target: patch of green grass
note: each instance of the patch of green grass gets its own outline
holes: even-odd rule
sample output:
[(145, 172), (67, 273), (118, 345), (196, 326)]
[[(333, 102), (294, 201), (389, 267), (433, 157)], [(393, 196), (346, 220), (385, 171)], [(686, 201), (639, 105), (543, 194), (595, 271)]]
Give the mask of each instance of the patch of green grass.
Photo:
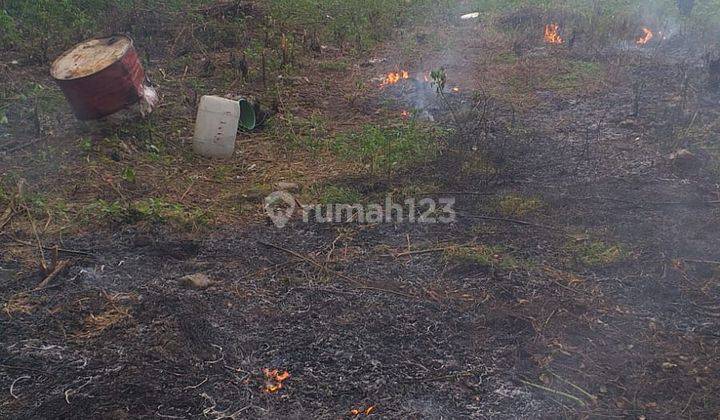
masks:
[(391, 2), (380, 0), (270, 0), (269, 7), (272, 18), (290, 26), (302, 27), (308, 34), (313, 34), (320, 40), (332, 42), (338, 45), (348, 45), (359, 51), (365, 50), (393, 35), (395, 29), (406, 22), (412, 21), (419, 24), (450, 9), (456, 0), (422, 0)]
[(462, 173), (468, 175), (483, 175), (488, 176), (497, 174), (498, 170), (492, 162), (490, 162), (485, 154), (480, 152), (469, 152), (462, 155), (460, 160), (462, 167)]
[(249, 200), (258, 200), (262, 199), (267, 196), (273, 192), (272, 186), (267, 184), (261, 183), (255, 183), (250, 185), (246, 190), (242, 192), (242, 196), (247, 198)]
[(523, 197), (518, 195), (510, 194), (501, 198), (498, 204), (498, 210), (502, 215), (510, 217), (520, 217), (537, 210), (542, 207), (542, 202), (540, 199), (533, 197)]
[(500, 246), (475, 245), (473, 246), (463, 246), (451, 247), (445, 250), (444, 255), (446, 261), (451, 262), (476, 265), (484, 268), (511, 271), (530, 266), (527, 261), (520, 260), (511, 255), (504, 247)]
[(64, 109), (67, 105), (65, 98), (61, 92), (57, 89), (50, 88), (38, 83), (31, 83), (31, 84), (26, 93), (27, 97), (34, 102), (36, 112), (41, 115), (55, 113), (59, 110)]
[(137, 177), (135, 170), (131, 167), (127, 167), (125, 168), (124, 168), (121, 174), (121, 178), (125, 181), (129, 183), (133, 183), (136, 181)]
[(514, 53), (507, 51), (503, 51), (491, 57), (491, 61), (493, 64), (502, 65), (513, 65), (517, 63), (518, 57)]
[(440, 133), (436, 130), (421, 125), (415, 122), (410, 122), (399, 127), (387, 128), (381, 128), (374, 126), (365, 126), (360, 132), (343, 134), (334, 139), (331, 147), (334, 152), (344, 159), (365, 164), (371, 172), (385, 171), (389, 172), (395, 169), (426, 161), (437, 155)]
[(82, 137), (76, 141), (79, 149), (81, 150), (83, 154), (87, 155), (91, 153), (93, 149), (93, 142), (91, 138), (89, 137)]
[(311, 189), (311, 193), (317, 196), (320, 204), (353, 204), (360, 203), (361, 199), (361, 195), (356, 191), (352, 189), (344, 187), (330, 185)]
[(578, 60), (568, 60), (561, 63), (557, 66), (558, 72), (549, 77), (543, 84), (548, 89), (560, 92), (572, 92), (585, 88), (590, 84), (596, 83), (604, 77), (604, 69), (600, 64), (593, 62)]
[(166, 223), (185, 228), (206, 225), (208, 221), (208, 215), (206, 211), (199, 209), (190, 209), (179, 203), (171, 203), (159, 198), (146, 198), (129, 204), (113, 201), (98, 200), (85, 208), (85, 214), (95, 219), (120, 223), (134, 224), (140, 222)]
[(575, 262), (583, 266), (591, 268), (598, 268), (608, 266), (626, 260), (629, 256), (628, 251), (618, 244), (609, 244), (602, 241), (580, 240), (576, 240), (565, 247), (572, 255)]
[(215, 166), (213, 173), (213, 179), (217, 181), (224, 181), (228, 179), (232, 173), (234, 168), (232, 165), (223, 164), (219, 164)]
[(327, 127), (329, 123), (326, 117), (319, 113), (315, 113), (306, 118), (296, 117), (290, 114), (285, 115), (282, 121), (275, 121), (270, 127), (275, 138), (287, 144), (292, 148), (307, 150), (313, 152), (320, 152), (327, 144), (322, 140), (327, 136)]
[(349, 67), (349, 63), (345, 60), (337, 60), (335, 61), (323, 61), (319, 63), (319, 67), (321, 70), (335, 72), (342, 72), (346, 71)]
[(104, 220), (120, 221), (127, 217), (127, 208), (117, 201), (110, 202), (105, 200), (99, 199), (85, 208), (86, 212)]
[(403, 201), (408, 198), (414, 198), (431, 194), (441, 191), (442, 187), (434, 181), (412, 180), (408, 180), (408, 182), (402, 184), (392, 189), (392, 193), (399, 201)]

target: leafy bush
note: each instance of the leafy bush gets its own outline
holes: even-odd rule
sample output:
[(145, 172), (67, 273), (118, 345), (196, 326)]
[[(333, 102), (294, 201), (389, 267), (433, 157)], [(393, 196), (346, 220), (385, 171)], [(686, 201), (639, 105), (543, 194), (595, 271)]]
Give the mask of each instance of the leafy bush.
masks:
[(270, 0), (271, 15), (274, 20), (285, 26), (301, 27), (307, 32), (340, 45), (349, 44), (360, 50), (365, 49), (386, 38), (406, 20), (430, 16), (435, 13), (449, 8), (455, 1), (449, 0), (425, 0), (403, 1), (369, 0)]
[(426, 160), (434, 156), (438, 151), (437, 133), (411, 121), (409, 124), (395, 128), (380, 128), (373, 126), (365, 126), (361, 132), (345, 134), (335, 139), (332, 147), (335, 152), (345, 159), (362, 162), (370, 167), (371, 172), (381, 169), (388, 171), (394, 168), (406, 166), (410, 164)]
[(0, 42), (4, 45), (17, 42), (19, 38), (18, 32), (15, 26), (15, 22), (6, 10), (0, 9)]
[(10, 0), (5, 3), (5, 9), (1, 12), (6, 18), (0, 19), (1, 23), (9, 20), (9, 24), (0, 23), (3, 28), (8, 27), (13, 32), (8, 32), (5, 41), (12, 41), (12, 45), (19, 43), (20, 37), (28, 42), (30, 48), (39, 55), (44, 56), (47, 51), (47, 47), (55, 40), (65, 40), (89, 27), (91, 22), (89, 13), (94, 7), (96, 11), (101, 5), (92, 3), (104, 3), (104, 0), (86, 1), (58, 0)]
[[(163, 26), (163, 31), (168, 31), (164, 25), (158, 25), (153, 20), (195, 20), (200, 31), (211, 32), (204, 35), (224, 45), (232, 44), (236, 34), (235, 27), (227, 23), (221, 24), (209, 17), (195, 12), (199, 6), (215, 2), (210, 0), (5, 0), (0, 3), (0, 49), (14, 48), (32, 51), (37, 59), (46, 59), (49, 48), (57, 48), (93, 35), (106, 35), (110, 27), (115, 31), (131, 31), (138, 35), (156, 29), (147, 26)], [(408, 19), (427, 16), (429, 11), (445, 9), (454, 0), (418, 0), (402, 2), (388, 2), (384, 0), (269, 0), (258, 4), (268, 9), (269, 15), (266, 24), (271, 35), (282, 34), (292, 42), (294, 35), (300, 33), (340, 44), (349, 44), (359, 49), (368, 47), (390, 35), (399, 24)]]
[(108, 35), (108, 28), (118, 28), (124, 25), (129, 27), (138, 15), (139, 10), (158, 10), (164, 12), (179, 11), (208, 1), (203, 0), (36, 0), (6, 0), (0, 4), (0, 49), (20, 49), (31, 53), (37, 61), (45, 61), (50, 49), (63, 49), (70, 43), (79, 41), (93, 35)]

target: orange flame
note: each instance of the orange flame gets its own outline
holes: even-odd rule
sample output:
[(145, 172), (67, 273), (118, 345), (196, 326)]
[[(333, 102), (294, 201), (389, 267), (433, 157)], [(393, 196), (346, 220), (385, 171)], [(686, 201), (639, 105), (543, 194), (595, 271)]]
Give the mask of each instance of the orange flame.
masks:
[(409, 79), (410, 77), (409, 72), (403, 70), (398, 72), (392, 72), (387, 75), (382, 83), (382, 86), (393, 85), (397, 83), (402, 80)]
[(350, 411), (350, 415), (354, 416), (358, 416), (362, 414), (366, 415), (367, 416), (371, 415), (376, 409), (376, 406), (373, 405), (363, 410), (359, 409), (354, 409)]
[(452, 92), (456, 93), (460, 92), (460, 88), (458, 87), (453, 87), (452, 90)]
[(410, 113), (406, 110), (402, 110), (401, 113), (402, 118), (406, 119), (410, 118)]
[(276, 393), (283, 388), (283, 382), (291, 377), (290, 373), (286, 371), (280, 371), (276, 369), (263, 369), (263, 373), (265, 374), (266, 378), (265, 392), (270, 393)]
[(564, 42), (563, 38), (559, 34), (559, 25), (556, 23), (552, 23), (545, 26), (544, 31), (544, 38), (546, 43), (553, 44), (561, 44)]
[(654, 35), (654, 33), (649, 29), (643, 26), (642, 30), (644, 34), (644, 35), (640, 37), (636, 40), (636, 44), (639, 45), (644, 45), (648, 43), (649, 41), (653, 39)]

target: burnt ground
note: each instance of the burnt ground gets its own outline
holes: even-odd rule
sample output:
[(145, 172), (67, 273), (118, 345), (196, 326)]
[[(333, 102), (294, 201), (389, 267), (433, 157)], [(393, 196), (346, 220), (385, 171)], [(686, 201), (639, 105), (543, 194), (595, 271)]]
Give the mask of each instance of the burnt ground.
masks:
[[(458, 221), (449, 225), (292, 223), (283, 230), (266, 223), (229, 224), (203, 235), (176, 232), (163, 227), (124, 227), (66, 237), (62, 247), (91, 255), (66, 254), (74, 263), (45, 290), (30, 291), (39, 280), (33, 273), (2, 278), (0, 289), (6, 310), (1, 314), (0, 379), (0, 411), (9, 417), (192, 418), (339, 418), (374, 406), (371, 416), (394, 418), (512, 418), (521, 417), (716, 418), (720, 412), (720, 333), (718, 223), (720, 194), (710, 152), (695, 148), (689, 161), (668, 158), (675, 149), (694, 146), (696, 130), (716, 144), (720, 95), (704, 88), (703, 68), (680, 64), (695, 52), (670, 42), (647, 49), (616, 47), (598, 57), (604, 71), (571, 87), (546, 84), (545, 74), (561, 71), (582, 52), (540, 45), (522, 53), (511, 73), (497, 75), (478, 51), (503, 52), (510, 46), (476, 24), (444, 29), (443, 36), (457, 47), (450, 53), (403, 56), (393, 44), (375, 54), (399, 58), (386, 69), (444, 65), (463, 90), (450, 101), (459, 108), (475, 101), (470, 93), (480, 89), (501, 94), (513, 76), (535, 75), (538, 84), (511, 106), (497, 105), (496, 120), (480, 133), (458, 131), (445, 140), (449, 149), (472, 138), (494, 170), (456, 171), (478, 161), (472, 152), (411, 168), (389, 179), (345, 173), (328, 182), (354, 186), (373, 200), (412, 181), (438, 186), (431, 194), (457, 197)], [(291, 375), (278, 393), (265, 393), (265, 368), (287, 370)], [(201, 272), (215, 280), (207, 290), (191, 290), (179, 284), (181, 276)], [(509, 196), (540, 203), (525, 211), (504, 209), (497, 201)], [(638, 115), (632, 117), (638, 77), (645, 79)], [(414, 105), (400, 86), (380, 93)], [(453, 125), (447, 112), (437, 111), (438, 124)], [(370, 98), (360, 106), (372, 109), (380, 99)], [(575, 73), (560, 80), (575, 85)], [(690, 100), (678, 93), (692, 91)]]

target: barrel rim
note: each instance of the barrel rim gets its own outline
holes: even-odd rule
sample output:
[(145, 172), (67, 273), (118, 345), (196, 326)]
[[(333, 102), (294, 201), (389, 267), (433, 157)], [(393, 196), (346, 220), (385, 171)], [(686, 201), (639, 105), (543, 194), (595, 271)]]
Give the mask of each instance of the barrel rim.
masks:
[[(120, 61), (126, 56), (128, 52), (134, 49), (134, 39), (130, 36), (126, 34), (112, 34), (107, 36), (92, 38), (77, 43), (65, 51), (54, 60), (50, 68), (50, 74), (53, 79), (60, 82), (75, 81), (93, 77), (108, 68)], [(69, 79), (56, 77), (55, 68), (57, 63), (81, 45), (91, 41), (108, 39), (115, 37), (122, 37), (128, 39), (130, 43), (128, 48), (123, 55), (120, 60), (113, 62), (102, 68), (90, 74)]]

